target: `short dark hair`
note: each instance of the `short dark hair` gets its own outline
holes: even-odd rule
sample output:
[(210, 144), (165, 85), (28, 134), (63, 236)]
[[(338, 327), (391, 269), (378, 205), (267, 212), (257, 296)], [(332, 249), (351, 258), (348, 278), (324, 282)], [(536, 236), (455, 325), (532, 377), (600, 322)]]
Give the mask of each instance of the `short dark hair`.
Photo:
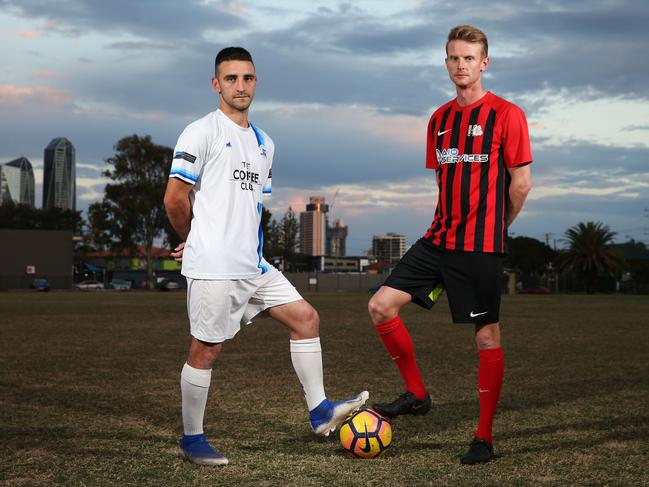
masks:
[(218, 71), (218, 67), (222, 62), (229, 61), (249, 61), (254, 65), (251, 54), (245, 49), (241, 47), (227, 47), (219, 51), (215, 59), (215, 76)]

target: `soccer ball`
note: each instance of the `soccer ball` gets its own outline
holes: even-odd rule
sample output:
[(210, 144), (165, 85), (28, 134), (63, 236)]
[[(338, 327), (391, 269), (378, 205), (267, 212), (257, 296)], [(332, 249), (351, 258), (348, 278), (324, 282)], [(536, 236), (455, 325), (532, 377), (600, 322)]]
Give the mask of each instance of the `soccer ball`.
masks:
[(392, 429), (390, 423), (383, 417), (371, 409), (362, 409), (350, 415), (341, 426), (339, 434), (341, 443), (344, 449), (356, 457), (365, 458), (373, 458), (379, 456), (388, 448), (391, 443), (392, 437)]

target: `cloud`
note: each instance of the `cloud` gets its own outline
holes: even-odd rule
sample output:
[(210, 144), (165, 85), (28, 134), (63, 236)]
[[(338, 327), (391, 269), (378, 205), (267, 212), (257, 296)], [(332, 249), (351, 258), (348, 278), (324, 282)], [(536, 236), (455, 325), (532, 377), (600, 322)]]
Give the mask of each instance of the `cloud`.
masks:
[(632, 146), (628, 147), (612, 147), (601, 144), (574, 141), (556, 145), (545, 144), (539, 145), (532, 140), (532, 145), (534, 160), (533, 170), (535, 175), (546, 177), (561, 177), (567, 181), (584, 178), (592, 180), (596, 184), (613, 183), (620, 177), (633, 177), (647, 174), (647, 160), (649, 160), (649, 148)]
[(165, 43), (142, 41), (122, 41), (111, 43), (105, 47), (109, 49), (122, 50), (132, 51), (153, 50), (163, 50), (165, 51), (173, 48), (173, 46), (169, 44)]
[(109, 183), (107, 178), (100, 179), (76, 177), (77, 200), (80, 203), (81, 209), (85, 210), (87, 204), (100, 200), (104, 197), (104, 191), (106, 183)]
[(22, 29), (17, 31), (17, 35), (22, 38), (27, 39), (32, 39), (40, 37), (42, 34), (42, 32), (34, 31), (32, 30)]
[(69, 78), (69, 75), (56, 71), (39, 71), (35, 72), (32, 72), (31, 75), (32, 78), (45, 79), (51, 79), (60, 80)]
[(360, 24), (349, 24), (347, 30), (336, 39), (336, 45), (348, 52), (371, 54), (381, 57), (394, 54), (431, 49), (431, 34), (433, 34), (430, 24), (417, 24), (397, 28), (378, 22), (361, 21)]
[(49, 105), (60, 107), (70, 104), (73, 98), (69, 91), (45, 86), (33, 87), (25, 87), (9, 85), (0, 85), (0, 105), (17, 106), (28, 102), (39, 104), (43, 103)]
[[(151, 134), (157, 143), (173, 146), (180, 131), (189, 122), (216, 108), (218, 101), (210, 86), (214, 55), (224, 45), (242, 45), (252, 50), (260, 82), (250, 118), (267, 131), (276, 143), (274, 204), (281, 217), (289, 203), (301, 208), (310, 194), (339, 195), (332, 217), (343, 216), (358, 247), (368, 248), (373, 233), (402, 232), (411, 243), (429, 226), (436, 200), (434, 173), (424, 169), (425, 124), (434, 109), (455, 95), (443, 64), (445, 38), (451, 26), (469, 22), (483, 29), (489, 35), (492, 64), (485, 77), (485, 87), (523, 107), (528, 116), (533, 143), (535, 187), (513, 231), (539, 238), (546, 232), (559, 234), (579, 221), (601, 219), (615, 228), (642, 228), (640, 205), (649, 200), (647, 185), (649, 85), (649, 57), (636, 54), (649, 40), (649, 4), (627, 0), (608, 0), (463, 2), (461, 10), (452, 2), (407, 2), (402, 4), (368, 1), (318, 5), (294, 2), (205, 0), (182, 2), (144, 0), (140, 2), (80, 0), (0, 0), (11, 54), (0, 94), (0, 105), (11, 110), (11, 117), (1, 117), (0, 128), (12, 158), (23, 154), (41, 157), (44, 145), (54, 136), (65, 135), (77, 146), (77, 159), (93, 167), (78, 170), (84, 180), (82, 206), (102, 193), (99, 173), (115, 142), (127, 134)], [(15, 35), (18, 26), (43, 35), (28, 43)]]
[(645, 131), (649, 130), (649, 124), (631, 124), (633, 125), (628, 125), (623, 127), (623, 130), (628, 131)]
[(247, 14), (249, 10), (243, 3), (234, 1), (229, 1), (221, 8), (224, 10), (234, 15), (239, 16), (243, 16)]
[(0, 4), (16, 15), (24, 17), (43, 20), (49, 23), (49, 29), (70, 35), (78, 36), (91, 30), (114, 32), (127, 32), (141, 37), (162, 39), (172, 37), (181, 39), (187, 36), (196, 36), (205, 29), (218, 29), (227, 31), (243, 28), (247, 24), (241, 17), (209, 3), (197, 1), (178, 2), (174, 0), (142, 0), (135, 2), (127, 0), (115, 0), (108, 2), (89, 0), (62, 0), (55, 2), (44, 0), (1, 0)]
[[(373, 110), (363, 107), (330, 107), (314, 105), (282, 105), (270, 109), (257, 109), (251, 114), (252, 120), (269, 133), (276, 146), (274, 169), (275, 180), (283, 185), (308, 188), (318, 187), (324, 184), (365, 184), (369, 194), (374, 182), (386, 179), (397, 181), (420, 175), (424, 165), (425, 120), (412, 117), (393, 117), (382, 115), (375, 115)], [(414, 142), (418, 137), (420, 142)]]

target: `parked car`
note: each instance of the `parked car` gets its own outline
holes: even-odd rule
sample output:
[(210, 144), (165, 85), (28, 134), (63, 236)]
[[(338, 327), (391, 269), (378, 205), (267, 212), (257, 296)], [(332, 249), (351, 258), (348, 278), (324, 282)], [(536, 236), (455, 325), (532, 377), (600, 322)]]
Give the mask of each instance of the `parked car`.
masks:
[(32, 281), (32, 282), (30, 286), (31, 288), (36, 290), (37, 291), (49, 291), (50, 289), (49, 283), (48, 283), (47, 279), (43, 278), (37, 278)]
[(110, 281), (109, 286), (110, 288), (123, 291), (127, 291), (131, 289), (131, 282), (126, 280), (120, 279), (114, 279)]
[(167, 291), (180, 289), (181, 287), (179, 283), (176, 280), (168, 278), (164, 278), (166, 279), (161, 279), (157, 284), (158, 289), (162, 291)]
[(104, 289), (104, 285), (100, 282), (95, 280), (85, 280), (78, 283), (73, 287), (78, 290), (102, 290)]
[(523, 294), (550, 294), (550, 292), (549, 288), (541, 286), (536, 286), (538, 287), (530, 287), (521, 289), (520, 293)]

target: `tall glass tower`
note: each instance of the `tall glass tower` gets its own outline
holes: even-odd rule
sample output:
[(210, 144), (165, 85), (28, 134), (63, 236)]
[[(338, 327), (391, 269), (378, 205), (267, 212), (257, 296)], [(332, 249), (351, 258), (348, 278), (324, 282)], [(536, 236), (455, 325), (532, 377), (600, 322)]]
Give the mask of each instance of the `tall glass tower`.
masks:
[(76, 161), (75, 148), (69, 140), (63, 137), (59, 137), (52, 140), (46, 147), (44, 151), (43, 209), (55, 207), (76, 210)]
[(35, 188), (33, 168), (29, 160), (23, 156), (7, 163), (0, 167), (0, 203), (5, 203), (12, 201), (16, 204), (25, 204), (33, 207), (35, 203)]

